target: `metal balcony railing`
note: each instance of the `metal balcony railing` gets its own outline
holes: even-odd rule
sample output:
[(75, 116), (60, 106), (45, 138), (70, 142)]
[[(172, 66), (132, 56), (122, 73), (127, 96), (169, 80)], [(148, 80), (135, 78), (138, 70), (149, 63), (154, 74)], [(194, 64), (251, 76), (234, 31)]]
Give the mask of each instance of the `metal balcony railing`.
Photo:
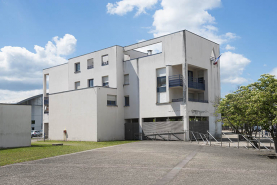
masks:
[(94, 68), (94, 65), (89, 65), (91, 66), (87, 66), (87, 69), (91, 69)]
[(182, 88), (183, 84), (183, 77), (180, 73), (179, 75), (173, 75), (168, 77), (169, 79), (169, 87), (176, 87), (181, 86)]
[(202, 100), (189, 98), (189, 101), (194, 102), (208, 103), (208, 100)]
[(198, 78), (188, 77), (188, 87), (191, 88), (202, 90), (205, 90), (205, 83), (204, 79), (200, 78)]

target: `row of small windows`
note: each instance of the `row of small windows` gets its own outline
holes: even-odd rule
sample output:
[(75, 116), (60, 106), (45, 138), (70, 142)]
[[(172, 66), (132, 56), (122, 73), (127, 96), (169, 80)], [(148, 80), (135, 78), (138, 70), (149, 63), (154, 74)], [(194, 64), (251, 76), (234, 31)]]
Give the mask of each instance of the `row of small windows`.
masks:
[[(107, 76), (103, 76), (102, 79), (102, 86), (107, 87), (109, 87), (109, 77)], [(129, 74), (125, 75), (124, 76), (124, 85), (129, 85)], [(88, 87), (94, 87), (94, 79), (88, 79)], [(80, 81), (76, 81), (78, 82), (75, 82), (75, 89), (79, 89), (80, 87)]]
[[(107, 87), (109, 87), (109, 81), (108, 76), (103, 76), (102, 79), (102, 86)], [(94, 87), (94, 79), (88, 79), (88, 87)], [(75, 82), (75, 90), (78, 89), (80, 89), (80, 81), (76, 81), (78, 82)]]
[[(101, 65), (104, 66), (109, 65), (109, 60), (108, 55), (103, 55), (102, 57), (102, 61)], [(94, 68), (94, 59), (92, 58), (90, 59), (88, 59), (87, 62), (87, 69), (91, 69)], [(81, 72), (80, 71), (80, 62), (76, 63), (75, 64), (75, 73)]]

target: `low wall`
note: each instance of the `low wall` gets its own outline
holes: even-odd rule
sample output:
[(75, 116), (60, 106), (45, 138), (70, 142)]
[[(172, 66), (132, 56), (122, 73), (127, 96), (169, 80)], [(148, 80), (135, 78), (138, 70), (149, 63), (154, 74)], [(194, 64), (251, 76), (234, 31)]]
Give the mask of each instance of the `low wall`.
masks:
[(31, 145), (31, 106), (29, 105), (22, 105), (4, 104), (0, 104), (0, 148), (20, 147), (29, 146)]

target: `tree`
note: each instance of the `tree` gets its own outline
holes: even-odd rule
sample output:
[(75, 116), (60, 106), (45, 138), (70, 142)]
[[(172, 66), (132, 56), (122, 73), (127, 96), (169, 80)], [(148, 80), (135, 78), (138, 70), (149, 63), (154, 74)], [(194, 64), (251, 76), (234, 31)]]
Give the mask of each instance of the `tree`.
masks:
[[(261, 126), (265, 130), (271, 133), (272, 138), (274, 142), (275, 147), (275, 151), (277, 154), (277, 137), (276, 133), (277, 113), (277, 79), (275, 79), (273, 75), (264, 74), (266, 75), (262, 75), (258, 82), (253, 83), (246, 86), (242, 86), (236, 91), (227, 95), (216, 105), (216, 109), (219, 114), (220, 112), (222, 116), (221, 121), (225, 122), (230, 126), (239, 134), (246, 134), (248, 138), (252, 140), (253, 128), (255, 126)], [(244, 128), (240, 132), (238, 128)], [(253, 143), (257, 146), (257, 142)]]
[(270, 132), (273, 140), (274, 141), (275, 151), (277, 154), (277, 136), (276, 132), (277, 118), (277, 80), (273, 75), (265, 74), (260, 76), (262, 77), (255, 83), (253, 85), (256, 89), (256, 93), (252, 100), (256, 102), (257, 103), (250, 108), (253, 109), (257, 109), (260, 122), (260, 126), (267, 131)]

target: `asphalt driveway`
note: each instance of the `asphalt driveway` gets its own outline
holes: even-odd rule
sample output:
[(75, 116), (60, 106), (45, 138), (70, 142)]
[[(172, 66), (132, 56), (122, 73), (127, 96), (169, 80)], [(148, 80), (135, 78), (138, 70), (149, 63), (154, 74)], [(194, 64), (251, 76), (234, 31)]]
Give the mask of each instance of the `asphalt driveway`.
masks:
[(223, 184), (277, 184), (277, 159), (269, 159), (264, 156), (265, 152), (261, 152), (244, 149), (227, 148), (223, 148), (216, 146), (203, 146), (186, 142), (172, 141), (142, 141), (138, 142), (120, 145), (72, 154), (16, 164), (0, 167), (0, 184), (75, 184), (99, 184), (103, 185), (112, 184), (120, 185), (125, 184), (138, 185), (155, 184)]

